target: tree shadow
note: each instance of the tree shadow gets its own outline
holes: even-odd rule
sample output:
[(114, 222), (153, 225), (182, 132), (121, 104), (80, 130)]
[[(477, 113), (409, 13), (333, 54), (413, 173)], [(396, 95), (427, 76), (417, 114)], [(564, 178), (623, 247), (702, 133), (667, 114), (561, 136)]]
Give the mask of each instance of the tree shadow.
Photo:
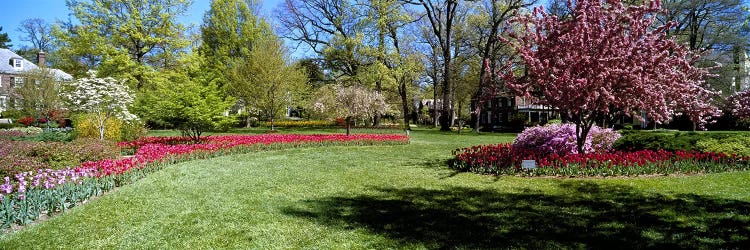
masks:
[(351, 197), (331, 197), (319, 200), (310, 200), (284, 210), (287, 214), (305, 218), (325, 225), (347, 229), (362, 228), (404, 243), (420, 243), (432, 248), (625, 248), (681, 248), (738, 249), (750, 247), (750, 202), (694, 195), (680, 195), (672, 196), (644, 193), (625, 186), (599, 184), (587, 181), (560, 182), (561, 193), (557, 194), (547, 194), (532, 190), (519, 193), (503, 193), (492, 190), (481, 190), (466, 188), (455, 188), (451, 190), (432, 190), (417, 188), (395, 189), (379, 188), (380, 194)]

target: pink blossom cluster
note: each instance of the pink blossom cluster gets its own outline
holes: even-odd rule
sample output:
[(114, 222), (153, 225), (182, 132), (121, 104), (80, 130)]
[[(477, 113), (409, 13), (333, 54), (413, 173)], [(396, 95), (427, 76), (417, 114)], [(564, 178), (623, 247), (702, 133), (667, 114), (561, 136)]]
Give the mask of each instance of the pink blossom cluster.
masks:
[(727, 105), (732, 114), (733, 115), (741, 119), (750, 118), (750, 91), (745, 91), (743, 92), (737, 93), (727, 98)]
[[(576, 125), (567, 124), (554, 124), (543, 126), (537, 126), (526, 129), (516, 137), (513, 143), (513, 147), (534, 150), (546, 154), (566, 155), (579, 153), (577, 148), (576, 133)], [(619, 133), (611, 129), (593, 126), (586, 139), (583, 147), (584, 153), (601, 153), (611, 151), (615, 141), (621, 137)]]
[[(517, 94), (531, 97), (535, 103), (554, 107), (580, 127), (580, 137), (586, 138), (587, 129), (597, 121), (607, 117), (622, 115), (637, 117), (646, 113), (648, 120), (658, 123), (668, 122), (675, 115), (688, 115), (692, 121), (701, 126), (720, 113), (711, 101), (721, 93), (712, 89), (704, 80), (710, 75), (708, 69), (695, 66), (699, 56), (690, 51), (686, 46), (667, 36), (668, 31), (676, 26), (675, 21), (660, 25), (656, 22), (656, 13), (662, 11), (661, 1), (646, 1), (642, 4), (627, 4), (622, 0), (601, 1), (568, 1), (572, 18), (562, 18), (544, 11), (544, 7), (537, 7), (529, 14), (516, 16), (511, 22), (515, 29), (509, 30), (505, 43), (517, 52), (523, 65), (518, 65), (516, 60), (510, 60), (497, 74), (505, 80), (507, 88)], [(523, 68), (523, 76), (519, 75), (519, 68)]]

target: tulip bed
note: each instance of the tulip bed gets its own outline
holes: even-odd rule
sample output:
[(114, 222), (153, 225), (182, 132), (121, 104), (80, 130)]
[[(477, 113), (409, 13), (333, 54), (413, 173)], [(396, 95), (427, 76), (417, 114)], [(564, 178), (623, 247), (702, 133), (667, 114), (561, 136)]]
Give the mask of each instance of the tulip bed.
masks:
[(204, 159), (224, 155), (247, 153), (260, 150), (277, 149), (307, 146), (348, 146), (408, 144), (409, 137), (401, 135), (373, 134), (361, 134), (348, 136), (335, 134), (323, 135), (307, 135), (276, 134), (272, 135), (237, 135), (208, 137), (198, 144), (190, 144), (190, 139), (179, 137), (148, 137), (135, 141), (118, 144), (123, 150), (135, 152), (132, 156), (116, 159), (108, 159), (97, 161), (85, 162), (78, 167), (59, 170), (47, 169), (19, 173), (12, 177), (5, 176), (0, 183), (0, 229), (8, 228), (14, 224), (26, 224), (34, 221), (44, 214), (51, 215), (65, 210), (93, 196), (99, 195), (116, 187), (131, 183), (172, 163), (197, 159)]
[[(602, 177), (613, 176), (627, 176), (683, 174), (709, 173), (750, 170), (750, 157), (744, 157), (711, 152), (685, 151), (677, 151), (673, 152), (662, 150), (656, 151), (646, 150), (630, 152), (619, 151), (604, 153), (571, 154), (563, 155), (542, 153), (539, 151), (516, 147), (510, 144), (497, 144), (458, 149), (453, 151), (454, 158), (451, 162), (451, 167), (461, 171), (466, 171), (486, 174), (532, 176), (598, 176)], [(536, 160), (536, 169), (523, 169), (521, 165), (523, 160)]]

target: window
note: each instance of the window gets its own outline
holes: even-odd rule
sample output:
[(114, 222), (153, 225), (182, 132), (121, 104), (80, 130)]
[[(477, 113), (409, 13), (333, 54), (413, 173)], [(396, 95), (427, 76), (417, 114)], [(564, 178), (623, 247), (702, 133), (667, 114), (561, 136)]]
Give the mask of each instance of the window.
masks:
[(24, 83), (24, 80), (26, 80), (22, 77), (15, 77), (14, 79), (14, 83), (15, 87), (22, 87)]
[(7, 97), (3, 95), (4, 96), (0, 96), (0, 110), (3, 110), (7, 108)]
[(23, 64), (21, 59), (13, 59), (13, 67), (17, 69), (22, 68), (23, 68)]

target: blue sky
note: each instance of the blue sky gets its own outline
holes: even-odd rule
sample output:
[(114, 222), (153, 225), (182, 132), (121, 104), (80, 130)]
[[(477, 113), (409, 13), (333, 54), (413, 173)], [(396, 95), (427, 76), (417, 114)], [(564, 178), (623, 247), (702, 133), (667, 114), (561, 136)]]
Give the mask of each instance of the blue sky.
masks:
[[(2, 9), (0, 9), (0, 25), (3, 29), (3, 32), (7, 32), (12, 42), (12, 49), (17, 49), (24, 45), (20, 38), (21, 34), (16, 31), (22, 20), (30, 18), (41, 18), (49, 23), (53, 23), (59, 20), (66, 20), (70, 12), (65, 4), (65, 0), (4, 0), (2, 3)], [(209, 8), (210, 0), (193, 0), (193, 3), (188, 11), (187, 15), (180, 19), (182, 23), (200, 25), (204, 14)], [(270, 17), (273, 13), (273, 10), (284, 0), (260, 0), (263, 14)]]

